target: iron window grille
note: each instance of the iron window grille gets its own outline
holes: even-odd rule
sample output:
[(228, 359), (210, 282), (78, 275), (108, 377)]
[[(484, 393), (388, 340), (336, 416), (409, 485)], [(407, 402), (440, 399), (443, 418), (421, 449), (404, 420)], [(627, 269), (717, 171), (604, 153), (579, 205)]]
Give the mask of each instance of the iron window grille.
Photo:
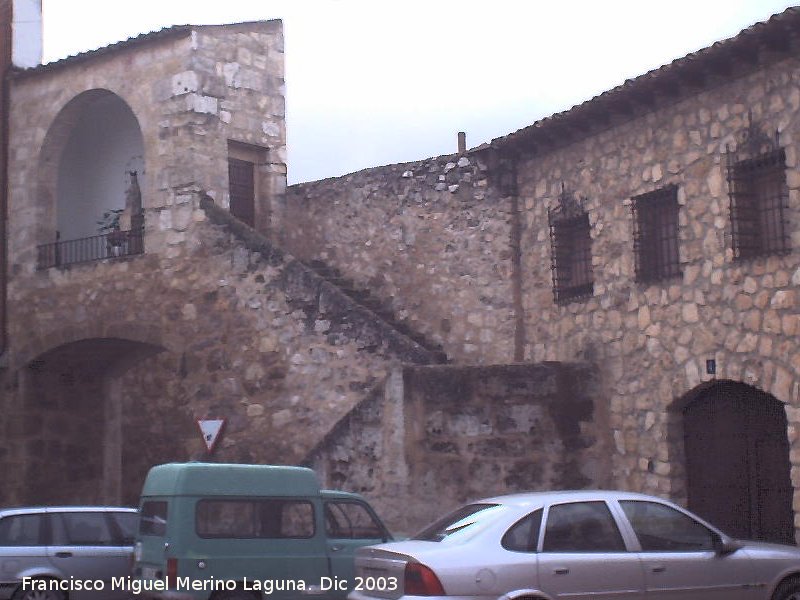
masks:
[(678, 276), (682, 274), (679, 257), (678, 220), (679, 208), (677, 194), (678, 188), (675, 184), (632, 198), (632, 205), (634, 229), (634, 250), (636, 265), (636, 280), (640, 282), (652, 282)]
[(786, 253), (790, 251), (789, 229), (787, 221), (788, 207), (788, 190), (786, 182), (785, 150), (780, 147), (778, 131), (772, 139), (762, 131), (750, 118), (750, 126), (743, 132), (736, 151), (727, 151), (727, 172), (731, 222), (731, 241), (734, 258), (740, 260), (766, 255)]
[(551, 263), (554, 299), (556, 303), (566, 303), (583, 298), (590, 297), (593, 293), (593, 280), (590, 224), (587, 212), (582, 208), (581, 204), (573, 195), (565, 192), (563, 185), (557, 206), (549, 211), (548, 215), (551, 243)]

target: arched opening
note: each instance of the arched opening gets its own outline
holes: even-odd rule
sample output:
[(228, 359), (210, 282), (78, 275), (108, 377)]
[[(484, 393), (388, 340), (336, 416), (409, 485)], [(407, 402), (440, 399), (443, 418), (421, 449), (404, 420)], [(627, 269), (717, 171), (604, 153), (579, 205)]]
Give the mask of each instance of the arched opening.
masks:
[[(125, 101), (110, 91), (98, 89), (85, 92), (74, 98), (61, 110), (48, 131), (41, 153), (39, 180), (39, 198), (50, 207), (45, 207), (52, 227), (44, 231), (41, 241), (50, 244), (61, 243), (58, 247), (40, 249), (40, 268), (139, 252), (143, 250), (140, 230), (143, 223), (141, 190), (144, 186), (145, 169), (143, 136), (136, 116)], [(130, 242), (130, 235), (115, 234), (114, 231), (135, 232), (136, 239)], [(123, 250), (110, 251), (115, 247)]]
[(789, 543), (794, 543), (794, 519), (792, 507), (793, 490), (791, 482), (787, 420), (783, 404), (771, 395), (745, 384), (731, 381), (721, 381), (699, 388), (685, 398), (682, 410), (687, 486), (688, 507), (734, 537)]
[(63, 344), (41, 355), (27, 365), (26, 369), (20, 431), (16, 432), (18, 446), (24, 454), (25, 473), (22, 500), (27, 503), (43, 504), (62, 503), (118, 503), (122, 496), (123, 474), (123, 403), (118, 377), (134, 364), (161, 351), (160, 347), (144, 343), (114, 338), (94, 338)]

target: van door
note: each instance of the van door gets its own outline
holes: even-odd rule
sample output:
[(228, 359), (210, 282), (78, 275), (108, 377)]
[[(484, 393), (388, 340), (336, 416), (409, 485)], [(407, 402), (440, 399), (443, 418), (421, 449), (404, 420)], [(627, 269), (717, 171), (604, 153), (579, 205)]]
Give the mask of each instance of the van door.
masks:
[[(356, 585), (355, 577), (354, 554), (356, 549), (363, 546), (381, 543), (387, 539), (386, 531), (365, 503), (349, 500), (326, 500), (324, 504), (325, 525), (327, 537), (328, 554), (331, 566), (331, 578), (334, 584), (344, 582), (344, 585), (336, 585), (329, 592), (331, 596), (344, 598)], [(379, 582), (360, 582), (370, 590), (375, 590)]]
[(137, 565), (141, 568), (140, 574), (143, 579), (150, 580), (162, 579), (166, 573), (165, 545), (168, 541), (167, 534), (169, 504), (167, 500), (149, 498), (142, 501), (140, 509), (139, 527), (135, 552)]
[(198, 541), (193, 551), (196, 555), (206, 557), (203, 572), (183, 571), (185, 576), (242, 581), (247, 578), (249, 590), (260, 591), (271, 598), (297, 598), (303, 595), (318, 595), (322, 580), (329, 573), (324, 533), (316, 527), (319, 503), (303, 498), (228, 498), (216, 497), (197, 500), (195, 524)]

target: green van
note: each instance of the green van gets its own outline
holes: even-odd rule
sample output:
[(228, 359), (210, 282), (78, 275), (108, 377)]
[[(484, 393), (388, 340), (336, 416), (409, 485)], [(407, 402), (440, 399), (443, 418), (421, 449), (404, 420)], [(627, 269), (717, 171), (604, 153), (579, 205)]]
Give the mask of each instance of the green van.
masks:
[(135, 564), (128, 591), (138, 596), (168, 600), (244, 600), (312, 597), (327, 599), (342, 599), (359, 585), (355, 576), (353, 554), (356, 548), (389, 540), (391, 536), (368, 503), (357, 494), (322, 489), (313, 470), (299, 467), (206, 463), (174, 463), (153, 467), (148, 474), (141, 494), (139, 531), (135, 547)]

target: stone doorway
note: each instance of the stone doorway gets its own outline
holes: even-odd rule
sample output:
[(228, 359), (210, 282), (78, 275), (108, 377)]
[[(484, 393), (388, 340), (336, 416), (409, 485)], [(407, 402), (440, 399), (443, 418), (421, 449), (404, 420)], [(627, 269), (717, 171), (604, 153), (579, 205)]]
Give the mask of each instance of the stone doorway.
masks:
[(24, 380), (19, 409), (22, 426), (15, 434), (17, 451), (23, 453), (25, 467), (15, 496), (20, 503), (45, 504), (120, 503), (122, 494), (123, 474), (123, 412), (120, 376), (135, 363), (162, 350), (159, 346), (115, 338), (91, 338), (63, 344), (40, 355), (24, 368)]
[(789, 543), (794, 543), (794, 519), (792, 507), (793, 490), (790, 478), (789, 446), (787, 434), (787, 420), (783, 404), (771, 395), (744, 384), (731, 381), (718, 382), (697, 392), (682, 410), (686, 463), (688, 508), (734, 537)]

